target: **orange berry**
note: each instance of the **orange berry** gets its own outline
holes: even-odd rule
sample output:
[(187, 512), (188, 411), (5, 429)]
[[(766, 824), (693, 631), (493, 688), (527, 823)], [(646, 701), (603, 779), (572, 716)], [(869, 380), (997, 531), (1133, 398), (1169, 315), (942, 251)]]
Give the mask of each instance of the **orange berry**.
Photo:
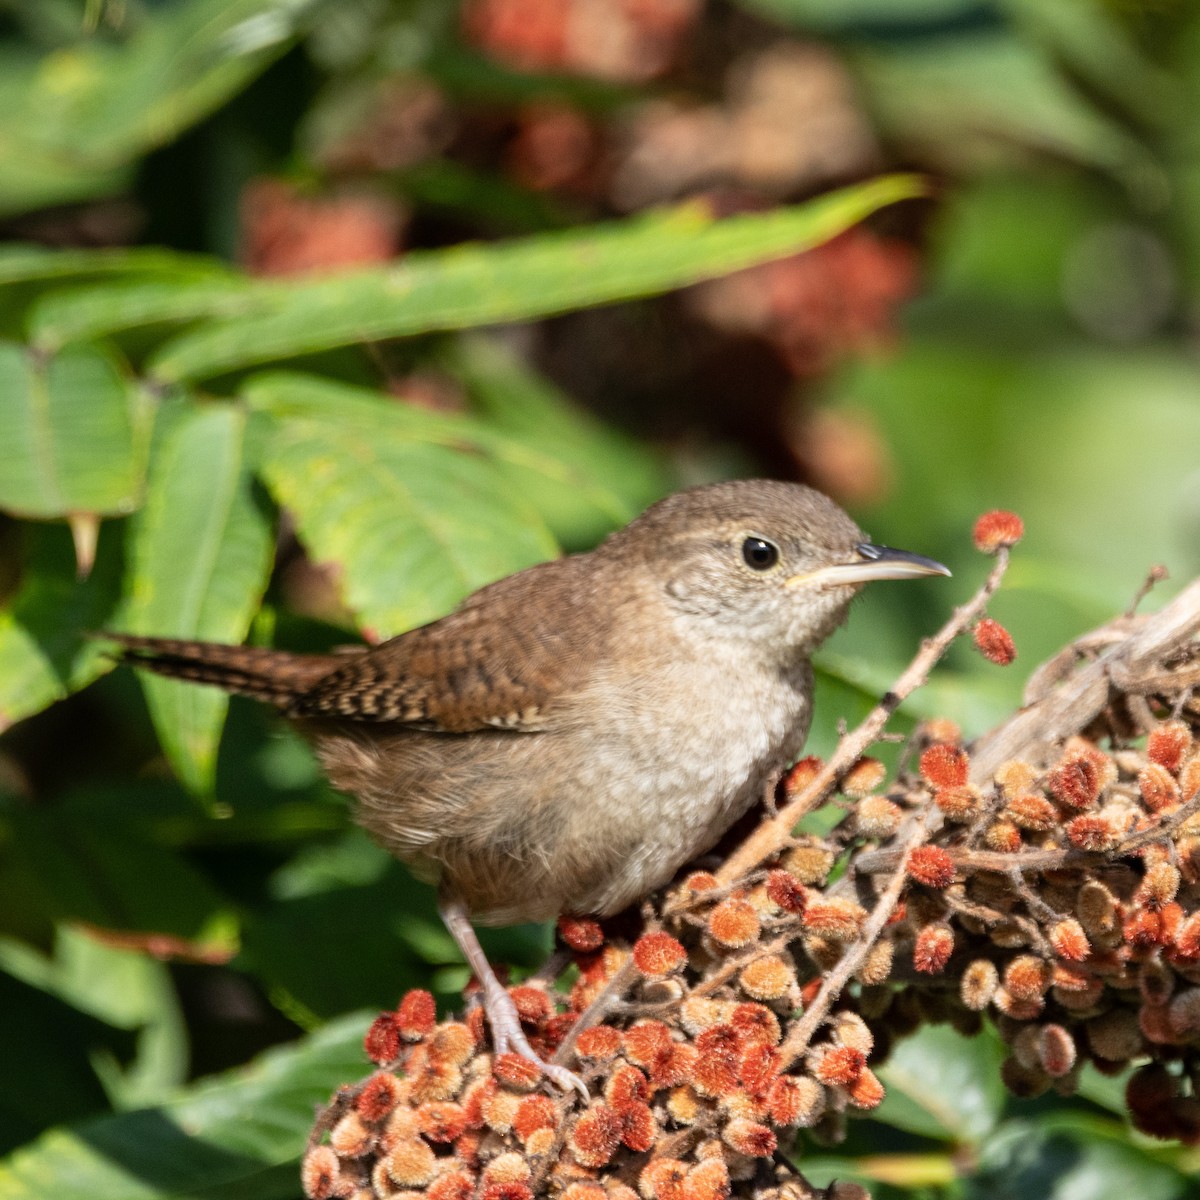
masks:
[(1006, 628), (990, 617), (985, 617), (978, 622), (973, 631), (973, 639), (976, 646), (984, 657), (996, 665), (1003, 666), (1009, 665), (1015, 660), (1017, 653), (1013, 638)]
[(1017, 514), (1003, 510), (994, 510), (982, 514), (976, 521), (973, 531), (973, 540), (977, 550), (991, 555), (1003, 546), (1011, 546), (1017, 544), (1023, 536), (1024, 530), (1023, 522)]
[(913, 961), (916, 970), (925, 974), (939, 974), (945, 967), (954, 950), (954, 935), (951, 927), (938, 921), (924, 926), (919, 932), (914, 942)]
[(916, 847), (909, 855), (906, 865), (907, 872), (911, 878), (924, 885), (939, 890), (947, 887), (954, 881), (955, 867), (951, 856), (941, 847), (930, 845)]
[(965, 752), (956, 747), (942, 743), (937, 743), (926, 748), (920, 757), (919, 766), (920, 774), (927, 782), (936, 787), (955, 787), (965, 785), (968, 781), (969, 760)]
[(757, 940), (760, 934), (759, 916), (753, 906), (745, 899), (738, 897), (729, 897), (716, 906), (709, 915), (708, 932), (719, 944), (731, 948), (741, 948)]
[(684, 965), (687, 960), (687, 954), (682, 944), (668, 933), (661, 931), (652, 931), (642, 935), (634, 945), (632, 953), (634, 964), (642, 974), (650, 976), (665, 975)]

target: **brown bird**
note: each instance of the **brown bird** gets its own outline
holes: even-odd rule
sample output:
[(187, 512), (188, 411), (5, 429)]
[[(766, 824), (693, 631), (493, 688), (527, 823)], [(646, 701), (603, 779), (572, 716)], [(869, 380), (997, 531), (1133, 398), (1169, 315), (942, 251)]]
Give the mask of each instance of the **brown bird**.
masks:
[(495, 1051), (512, 1050), (537, 1063), (558, 1086), (585, 1088), (569, 1070), (539, 1060), (523, 1034), (514, 1004), (491, 969), (470, 923), (506, 924), (547, 919), (564, 912), (610, 916), (643, 897), (713, 845), (800, 753), (810, 724), (813, 683), (810, 655), (846, 617), (851, 600), (865, 582), (950, 573), (931, 559), (870, 543), (848, 515), (826, 497), (801, 485), (746, 480), (696, 488), (665, 498), (592, 551), (535, 566), (478, 590), (446, 617), (378, 645), (346, 654), (322, 655), (114, 634), (136, 665), (273, 703), (311, 740), (333, 785), (357, 798), (357, 818), (382, 845), (439, 888), (440, 915), (481, 982)]

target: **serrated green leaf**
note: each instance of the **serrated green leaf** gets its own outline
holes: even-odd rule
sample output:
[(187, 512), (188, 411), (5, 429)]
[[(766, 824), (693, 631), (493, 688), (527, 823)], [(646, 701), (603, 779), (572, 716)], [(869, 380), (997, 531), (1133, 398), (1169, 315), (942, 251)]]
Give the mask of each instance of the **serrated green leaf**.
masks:
[[(133, 528), (125, 627), (132, 632), (237, 642), (245, 637), (269, 577), (273, 539), (272, 523), (254, 489), (254, 479), (246, 456), (247, 414), (230, 404), (188, 404), (171, 416), (169, 428), (156, 444), (145, 504)], [(229, 699), (220, 691), (144, 674), (143, 685), (162, 744), (181, 779), (196, 792), (211, 793), (218, 742)]]
[(486, 245), (464, 245), (441, 251), (413, 252), (396, 265), (262, 289), (259, 294), (268, 305), (262, 312), (206, 322), (171, 339), (150, 359), (149, 370), (167, 381), (201, 378), (283, 358), (371, 340), (535, 318), (578, 308), (656, 294), (802, 250), (824, 241), (887, 204), (925, 194), (926, 186), (918, 177), (894, 174), (787, 208), (714, 220), (706, 208), (694, 204), (602, 225)]
[(107, 521), (101, 529), (95, 566), (86, 580), (78, 580), (71, 535), (65, 526), (31, 526), (27, 532), (27, 549), (20, 587), (0, 613), (0, 731), (90, 683), (107, 669), (111, 662), (102, 646), (84, 636), (107, 625), (118, 603), (122, 565), (122, 527)]
[(262, 474), (277, 501), (295, 515), (300, 535), (315, 560), (337, 564), (345, 602), (374, 633), (385, 636), (434, 619), (478, 587), (557, 553), (557, 544), (534, 508), (510, 488), (489, 458), (471, 451), (483, 448), (481, 431), (470, 423), (397, 404), (376, 393), (300, 376), (267, 376), (247, 388), (246, 401), (272, 419), (272, 430), (263, 451)]
[(47, 359), (15, 343), (0, 343), (0, 508), (24, 516), (44, 518), (63, 517), (73, 513), (117, 514), (133, 510), (140, 496), (152, 410), (146, 395), (123, 372), (116, 358), (94, 346), (72, 347)]
[(0, 1200), (183, 1200), (290, 1200), (300, 1194), (297, 1161), (303, 1150), (316, 1106), (326, 1101), (338, 1085), (366, 1074), (361, 1041), (370, 1019), (356, 1016), (343, 1019), (298, 1044), (263, 1054), (250, 1068), (190, 1088), (179, 1100), (157, 1108), (88, 1121), (72, 1127), (54, 1129), (0, 1163)]

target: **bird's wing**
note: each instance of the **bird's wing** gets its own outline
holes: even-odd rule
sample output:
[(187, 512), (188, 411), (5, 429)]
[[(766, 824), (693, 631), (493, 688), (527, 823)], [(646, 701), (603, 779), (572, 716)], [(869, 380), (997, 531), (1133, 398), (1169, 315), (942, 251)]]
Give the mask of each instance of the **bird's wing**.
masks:
[[(571, 620), (579, 596), (570, 585), (572, 572), (561, 571), (569, 560), (558, 560), (480, 590), (449, 616), (352, 656), (295, 699), (287, 711), (290, 716), (401, 724), (432, 732), (458, 733), (491, 728), (525, 732), (553, 728), (563, 713), (562, 698), (578, 692), (596, 658), (604, 633), (594, 620), (581, 636), (579, 622)], [(541, 573), (544, 586), (530, 592), (528, 574)]]

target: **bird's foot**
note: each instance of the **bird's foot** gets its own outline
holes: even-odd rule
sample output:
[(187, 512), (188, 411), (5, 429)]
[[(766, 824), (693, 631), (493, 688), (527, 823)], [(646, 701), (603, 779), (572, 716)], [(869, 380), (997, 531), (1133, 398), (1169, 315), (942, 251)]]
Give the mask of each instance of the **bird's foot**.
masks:
[(507, 991), (500, 987), (496, 990), (485, 988), (485, 1011), (491, 1031), (495, 1054), (514, 1053), (535, 1065), (552, 1084), (563, 1092), (576, 1091), (586, 1103), (591, 1099), (586, 1085), (580, 1077), (561, 1065), (545, 1061), (532, 1048), (521, 1026), (518, 1011)]
[(481, 985), (485, 1012), (491, 1031), (495, 1054), (515, 1053), (535, 1066), (555, 1086), (565, 1092), (575, 1090), (586, 1102), (591, 1098), (583, 1080), (561, 1065), (545, 1061), (536, 1054), (525, 1035), (515, 1003), (492, 969), (471, 925), (465, 905), (451, 895), (445, 894), (439, 897), (439, 911), (446, 927), (459, 946)]

